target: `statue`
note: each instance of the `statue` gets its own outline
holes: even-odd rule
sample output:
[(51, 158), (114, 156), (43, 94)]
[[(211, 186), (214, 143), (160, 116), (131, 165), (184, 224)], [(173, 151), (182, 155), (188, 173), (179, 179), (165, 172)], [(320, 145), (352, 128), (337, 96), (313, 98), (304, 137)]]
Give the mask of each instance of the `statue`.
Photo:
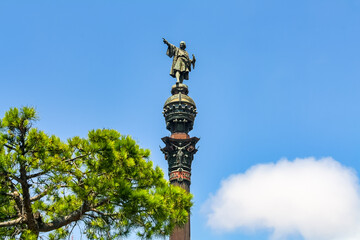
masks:
[(170, 74), (172, 77), (177, 79), (177, 84), (179, 83), (183, 83), (183, 80), (189, 80), (189, 73), (191, 70), (191, 64), (195, 69), (195, 64), (196, 60), (194, 54), (192, 55), (194, 59), (190, 59), (188, 54), (186, 50), (185, 51), (186, 45), (184, 41), (180, 41), (180, 49), (175, 46), (171, 44), (165, 39), (163, 37), (163, 41), (168, 47), (166, 54), (171, 58), (172, 57), (173, 57), (173, 61), (171, 69)]
[[(184, 154), (183, 149), (184, 149), (190, 145), (192, 143), (189, 143), (186, 145), (182, 147), (177, 146), (171, 143), (175, 148), (177, 151), (177, 153), (172, 156), (175, 156), (176, 158), (176, 163), (179, 164), (183, 164), (183, 159), (184, 155), (187, 157), (189, 157), (185, 154)], [(181, 143), (180, 144), (181, 146)]]

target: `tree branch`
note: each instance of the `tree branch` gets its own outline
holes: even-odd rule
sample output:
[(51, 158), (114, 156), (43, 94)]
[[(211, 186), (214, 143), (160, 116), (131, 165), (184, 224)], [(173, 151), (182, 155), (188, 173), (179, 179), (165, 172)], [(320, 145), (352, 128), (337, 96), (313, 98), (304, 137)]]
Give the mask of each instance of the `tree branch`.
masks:
[(84, 154), (82, 155), (81, 155), (71, 159), (67, 159), (63, 161), (65, 162), (70, 162), (80, 158), (86, 157), (87, 156), (91, 154)]
[(6, 195), (11, 196), (14, 200), (16, 204), (14, 205), (16, 206), (14, 206), (19, 216), (20, 214), (21, 216), (22, 210), (21, 212), (22, 206), (22, 199), (20, 195), (17, 191), (12, 192), (14, 193), (6, 193)]
[(44, 223), (39, 229), (40, 232), (48, 232), (62, 227), (71, 223), (72, 222), (80, 220), (83, 215), (88, 211), (89, 211), (94, 208), (101, 206), (109, 202), (109, 200), (108, 199), (104, 199), (97, 204), (90, 207), (85, 201), (81, 207), (70, 214), (66, 216), (55, 219), (53, 222), (48, 223)]
[(35, 196), (30, 198), (30, 202), (32, 202), (36, 201), (40, 199), (48, 193), (51, 189), (52, 188), (47, 188), (47, 189)]
[[(27, 178), (29, 179), (33, 178), (38, 177), (45, 174), (51, 170), (46, 170), (48, 171), (43, 171), (36, 173), (28, 175)], [(85, 155), (81, 155), (74, 158), (63, 160), (65, 162), (70, 162), (75, 160), (89, 155), (90, 154), (83, 154)]]
[(112, 213), (114, 214), (106, 213), (102, 212), (98, 210), (95, 208), (91, 208), (90, 210), (99, 214), (100, 215), (104, 216), (105, 217), (110, 217), (110, 218), (118, 215), (118, 213)]
[[(0, 174), (5, 176), (5, 177), (13, 179), (22, 184), (25, 182), (20, 178), (16, 176), (11, 174), (2, 166), (0, 166), (1, 167), (1, 171), (2, 173)], [(10, 181), (10, 179), (7, 180)]]
[(96, 208), (101, 206), (109, 202), (109, 199), (105, 199), (96, 204), (90, 207), (95, 208)]
[(23, 217), (20, 217), (14, 220), (4, 222), (0, 222), (0, 227), (7, 227), (16, 225), (22, 222), (23, 221)]
[(22, 184), (26, 183), (20, 178), (14, 175), (10, 175), (9, 173), (9, 177), (15, 180), (21, 184)]
[(10, 186), (9, 186), (12, 192), (13, 193), (6, 194), (12, 197), (15, 201), (16, 204), (15, 207), (19, 215), (22, 214), (23, 204), (22, 198), (14, 185), (14, 184), (11, 180), (7, 174), (6, 173), (5, 177), (7, 180)]
[(42, 171), (40, 172), (28, 175), (27, 178), (29, 179), (37, 177), (42, 175), (48, 172), (49, 171)]
[(53, 221), (49, 223), (44, 223), (39, 229), (40, 232), (48, 232), (62, 227), (71, 223), (72, 222), (80, 220), (80, 219), (85, 213), (85, 212), (89, 211), (89, 208), (86, 202), (85, 201), (81, 207), (70, 214), (66, 216), (58, 218)]
[(12, 150), (16, 151), (16, 148), (13, 147), (7, 144), (4, 144), (4, 146)]

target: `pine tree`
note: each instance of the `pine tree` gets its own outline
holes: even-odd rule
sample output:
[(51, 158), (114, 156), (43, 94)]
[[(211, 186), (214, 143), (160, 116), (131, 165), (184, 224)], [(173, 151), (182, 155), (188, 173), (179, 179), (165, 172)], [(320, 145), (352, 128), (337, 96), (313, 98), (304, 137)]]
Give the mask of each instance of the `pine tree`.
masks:
[(126, 236), (132, 231), (136, 231), (138, 235), (145, 239), (149, 239), (153, 236), (167, 236), (176, 225), (180, 226), (186, 223), (190, 209), (192, 196), (179, 188), (171, 185), (165, 180), (162, 170), (158, 167), (153, 168), (153, 163), (149, 159), (150, 150), (141, 149), (131, 137), (121, 135), (115, 130), (106, 129), (89, 131), (88, 138), (73, 137), (64, 142), (54, 135), (50, 136), (44, 132), (32, 127), (38, 118), (34, 108), (24, 107), (20, 109), (13, 108), (8, 111), (0, 122), (0, 237), (7, 239), (36, 239), (40, 236), (45, 235), (50, 239), (65, 239), (76, 225), (81, 224), (85, 229), (84, 233), (90, 239), (115, 239)]

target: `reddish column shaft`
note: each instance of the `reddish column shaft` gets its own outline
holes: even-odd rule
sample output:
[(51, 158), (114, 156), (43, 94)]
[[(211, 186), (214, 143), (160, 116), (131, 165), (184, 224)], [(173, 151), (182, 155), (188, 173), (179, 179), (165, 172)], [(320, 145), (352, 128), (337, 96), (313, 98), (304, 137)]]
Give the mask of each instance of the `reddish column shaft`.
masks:
[[(190, 240), (190, 216), (189, 214), (188, 222), (182, 228), (176, 227), (171, 235), (169, 240)], [(176, 186), (179, 186), (184, 189), (188, 192), (190, 192), (190, 183), (184, 182), (184, 181), (180, 183), (178, 182), (173, 182), (172, 184)], [(179, 139), (185, 139), (189, 138), (189, 135), (185, 133), (175, 133), (171, 135), (172, 138)]]
[[(169, 240), (190, 240), (190, 216), (189, 214), (188, 222), (181, 228), (176, 227), (171, 235)], [(188, 192), (190, 192), (190, 186), (186, 183), (180, 183), (176, 182), (172, 185), (179, 186), (184, 189)]]

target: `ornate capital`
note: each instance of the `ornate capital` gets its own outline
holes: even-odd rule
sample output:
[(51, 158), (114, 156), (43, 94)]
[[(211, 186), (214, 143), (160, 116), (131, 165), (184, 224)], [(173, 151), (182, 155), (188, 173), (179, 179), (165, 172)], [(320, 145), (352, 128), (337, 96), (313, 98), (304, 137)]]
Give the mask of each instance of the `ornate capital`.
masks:
[(161, 138), (166, 145), (166, 146), (160, 150), (165, 154), (165, 158), (168, 162), (169, 168), (169, 173), (170, 181), (176, 180), (181, 181), (185, 180), (190, 182), (191, 170), (191, 166), (194, 156), (197, 151), (196, 144), (200, 139), (195, 137), (183, 139), (179, 139), (168, 137)]

